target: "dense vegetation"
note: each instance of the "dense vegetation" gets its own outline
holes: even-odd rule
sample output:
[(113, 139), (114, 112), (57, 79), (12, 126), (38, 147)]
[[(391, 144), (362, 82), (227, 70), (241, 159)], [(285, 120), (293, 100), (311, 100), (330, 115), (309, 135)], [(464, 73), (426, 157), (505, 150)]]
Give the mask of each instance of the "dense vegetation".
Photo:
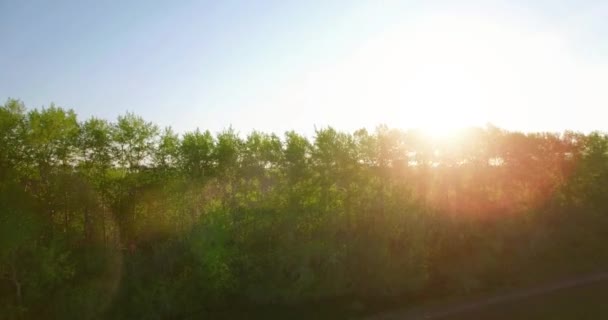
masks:
[(79, 318), (150, 319), (205, 316), (229, 309), (246, 309), (254, 306), (312, 304), (339, 299), (357, 304), (396, 297), (421, 301), (442, 296), (472, 292), (513, 285), (556, 271), (570, 272), (608, 266), (605, 244), (608, 239), (608, 136), (601, 133), (524, 134), (491, 127), (465, 129), (454, 139), (432, 139), (417, 131), (405, 132), (380, 126), (373, 134), (363, 129), (349, 134), (329, 128), (319, 129), (311, 139), (292, 131), (282, 136), (253, 132), (244, 137), (231, 129), (215, 134), (198, 130), (178, 135), (169, 129), (163, 130), (131, 113), (111, 122), (94, 118), (80, 122), (73, 111), (55, 107), (27, 111), (21, 101), (9, 100), (0, 108), (0, 315), (10, 318)]

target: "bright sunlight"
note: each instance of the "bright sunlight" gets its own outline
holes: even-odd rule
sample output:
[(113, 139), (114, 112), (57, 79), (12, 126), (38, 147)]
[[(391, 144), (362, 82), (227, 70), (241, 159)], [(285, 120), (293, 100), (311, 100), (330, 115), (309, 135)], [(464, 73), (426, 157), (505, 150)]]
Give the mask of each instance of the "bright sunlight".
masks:
[[(517, 105), (527, 106), (534, 98), (535, 93), (525, 91), (530, 81), (545, 83), (552, 82), (551, 59), (559, 47), (558, 39), (546, 34), (536, 34), (494, 21), (488, 21), (474, 17), (454, 17), (438, 15), (422, 18), (407, 25), (399, 25), (365, 46), (335, 74), (343, 79), (337, 81), (345, 84), (345, 90), (352, 89), (350, 104), (356, 105), (360, 96), (353, 92), (364, 92), (364, 103), (371, 106), (390, 106), (388, 113), (395, 117), (388, 121), (399, 127), (418, 126), (437, 135), (445, 135), (455, 129), (475, 125), (481, 125), (498, 118), (518, 128), (526, 127), (525, 119), (510, 117), (504, 110)], [(348, 70), (358, 70), (360, 76), (352, 76)], [(367, 108), (360, 102), (360, 108)]]
[[(538, 31), (496, 20), (489, 20), (476, 16), (456, 16), (436, 14), (425, 16), (393, 26), (363, 44), (336, 63), (328, 64), (310, 71), (305, 76), (296, 78), (284, 85), (278, 98), (269, 104), (314, 110), (315, 117), (310, 122), (332, 125), (351, 130), (371, 124), (382, 123), (397, 127), (416, 127), (440, 136), (447, 136), (456, 129), (471, 126), (481, 126), (491, 123), (514, 130), (530, 130), (544, 111), (534, 107), (538, 105), (552, 105), (559, 108), (580, 95), (601, 101), (602, 94), (595, 84), (583, 86), (583, 79), (595, 79), (593, 68), (587, 68), (574, 63), (559, 37), (548, 32)], [(545, 117), (545, 130), (555, 130), (566, 120), (559, 117), (550, 118)], [(557, 97), (554, 92), (565, 92), (569, 95)], [(567, 79), (559, 74), (567, 74)]]
[(0, 143), (0, 319), (389, 319), (581, 319), (608, 319), (608, 131), (608, 40), (608, 5), (595, 0), (559, 1), (496, 0), (432, 1), (75, 1), (0, 1), (0, 40)]

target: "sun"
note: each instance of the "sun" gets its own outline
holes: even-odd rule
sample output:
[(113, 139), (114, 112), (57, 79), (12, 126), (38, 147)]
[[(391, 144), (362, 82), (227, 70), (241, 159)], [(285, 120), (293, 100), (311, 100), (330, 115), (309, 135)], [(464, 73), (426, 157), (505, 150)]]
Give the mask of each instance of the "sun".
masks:
[(350, 108), (357, 107), (366, 115), (360, 118), (380, 121), (395, 127), (420, 128), (434, 136), (446, 137), (464, 127), (482, 126), (497, 119), (510, 121), (516, 125), (524, 119), (509, 118), (509, 108), (527, 102), (526, 91), (519, 85), (526, 76), (522, 72), (534, 68), (527, 59), (527, 48), (534, 48), (535, 52), (546, 51), (533, 41), (534, 37), (516, 27), (477, 17), (445, 15), (436, 15), (422, 18), (386, 31), (363, 46), (328, 78), (339, 84), (337, 90), (331, 91), (333, 95), (348, 97), (337, 100), (334, 105), (343, 105)]
[(436, 137), (447, 137), (462, 128), (484, 126), (489, 123), (517, 130), (525, 130), (531, 126), (525, 115), (543, 100), (538, 97), (551, 96), (551, 92), (538, 91), (540, 86), (555, 82), (555, 72), (551, 72), (552, 61), (546, 62), (559, 48), (551, 35), (499, 21), (473, 15), (437, 14), (404, 21), (401, 25), (393, 25), (368, 39), (336, 61), (321, 66), (286, 84), (275, 104), (309, 111), (316, 119), (321, 118), (325, 124), (349, 129), (370, 128), (382, 123), (394, 128), (411, 129), (419, 128)]
[(496, 40), (511, 41), (509, 35), (513, 32), (505, 27), (481, 20), (467, 19), (439, 16), (420, 21), (406, 31), (396, 30), (382, 51), (400, 52), (399, 56), (404, 58), (392, 60), (393, 70), (386, 70), (386, 79), (396, 78), (390, 74), (397, 72), (403, 75), (400, 84), (402, 91), (394, 93), (393, 99), (402, 103), (393, 105), (393, 113), (398, 113), (405, 123), (399, 125), (419, 127), (432, 136), (445, 138), (466, 127), (483, 125), (491, 120), (491, 109), (505, 92), (505, 88), (511, 87), (510, 94), (517, 94), (512, 85), (517, 82), (513, 75), (505, 68), (505, 59), (499, 58), (509, 54), (510, 49), (503, 44), (498, 45)]
[(451, 138), (455, 138), (464, 127), (460, 127), (454, 126), (452, 122), (448, 123), (436, 122), (435, 123), (424, 125), (417, 128), (419, 130), (425, 135), (433, 139), (442, 140), (450, 139)]

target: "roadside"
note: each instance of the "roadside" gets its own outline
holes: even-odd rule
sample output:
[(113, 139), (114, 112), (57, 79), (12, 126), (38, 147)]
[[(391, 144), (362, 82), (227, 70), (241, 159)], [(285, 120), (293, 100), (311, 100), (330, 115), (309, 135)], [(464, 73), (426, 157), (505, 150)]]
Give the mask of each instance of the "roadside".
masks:
[(408, 310), (396, 311), (366, 318), (370, 320), (389, 320), (398, 319), (402, 320), (425, 319), (446, 319), (492, 307), (510, 303), (523, 301), (529, 298), (534, 298), (564, 290), (596, 284), (604, 281), (608, 281), (608, 272), (600, 272), (561, 280), (525, 289), (521, 289), (492, 296), (473, 300), (466, 302), (452, 303), (436, 306), (430, 306)]

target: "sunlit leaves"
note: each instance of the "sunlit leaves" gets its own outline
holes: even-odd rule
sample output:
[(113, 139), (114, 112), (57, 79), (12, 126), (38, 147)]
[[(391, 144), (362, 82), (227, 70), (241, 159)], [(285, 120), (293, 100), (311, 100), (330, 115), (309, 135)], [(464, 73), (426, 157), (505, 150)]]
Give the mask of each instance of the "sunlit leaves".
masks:
[(113, 128), (112, 133), (112, 138), (114, 143), (113, 147), (116, 158), (118, 164), (130, 170), (137, 170), (142, 166), (149, 164), (151, 162), (153, 154), (155, 139), (158, 132), (158, 127), (150, 122), (147, 122), (142, 118), (131, 113), (128, 113), (123, 116), (119, 116), (117, 122)]
[[(544, 256), (561, 254), (564, 247), (582, 256), (580, 242), (591, 248), (603, 245), (608, 204), (608, 137), (602, 133), (585, 134), (569, 132), (563, 134), (510, 132), (490, 126), (464, 130), (453, 137), (433, 137), (421, 131), (404, 131), (381, 126), (372, 131), (363, 129), (350, 133), (326, 127), (309, 136), (290, 131), (282, 135), (254, 131), (243, 135), (231, 128), (215, 133), (200, 130), (176, 132), (168, 128), (161, 131), (156, 125), (128, 112), (114, 121), (92, 118), (79, 122), (73, 111), (54, 106), (28, 111), (20, 101), (10, 99), (0, 109), (0, 272), (3, 298), (19, 310), (49, 308), (49, 317), (63, 318), (57, 304), (74, 311), (83, 303), (96, 304), (94, 284), (115, 280), (108, 315), (117, 318), (165, 318), (195, 314), (196, 310), (252, 303), (294, 303), (341, 297), (381, 297), (438, 292), (465, 292), (484, 289), (520, 277), (514, 270), (542, 266)], [(105, 265), (123, 266), (107, 271)], [(27, 294), (17, 294), (19, 285)]]
[(27, 140), (28, 146), (30, 147), (29, 152), (33, 159), (41, 168), (58, 164), (66, 165), (74, 160), (77, 139), (80, 133), (80, 129), (75, 114), (73, 110), (65, 110), (52, 105), (48, 108), (40, 110), (33, 110), (28, 113), (27, 118), (28, 123)]

